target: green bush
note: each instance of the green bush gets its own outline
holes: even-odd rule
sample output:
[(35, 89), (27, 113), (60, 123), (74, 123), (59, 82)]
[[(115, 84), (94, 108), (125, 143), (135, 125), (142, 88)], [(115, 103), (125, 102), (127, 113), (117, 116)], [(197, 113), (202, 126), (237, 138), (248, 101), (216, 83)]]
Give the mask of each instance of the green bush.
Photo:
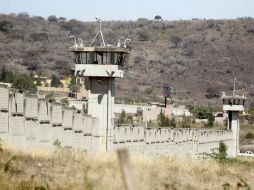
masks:
[(153, 89), (151, 88), (146, 88), (144, 91), (145, 94), (150, 95), (153, 91)]
[(33, 33), (31, 34), (30, 35), (30, 39), (32, 39), (34, 41), (48, 41), (49, 39), (48, 34), (46, 33)]
[(14, 79), (15, 76), (14, 75), (11, 71), (7, 71), (5, 67), (6, 66), (2, 67), (1, 71), (0, 80), (1, 81), (7, 83), (12, 83)]
[(8, 32), (12, 30), (14, 27), (14, 26), (13, 22), (7, 20), (4, 20), (0, 21), (0, 31), (4, 32)]
[(249, 124), (253, 124), (254, 122), (254, 108), (252, 108), (248, 111), (249, 115), (248, 118), (247, 116), (248, 122)]
[(68, 86), (71, 92), (79, 92), (81, 87), (81, 84), (77, 83), (76, 78), (77, 77), (72, 77), (71, 81), (70, 82), (69, 86)]
[(214, 117), (211, 109), (206, 107), (200, 107), (196, 108), (193, 112), (194, 116), (199, 119), (206, 119), (208, 120), (208, 124), (207, 122), (206, 127), (211, 127), (215, 124), (214, 123), (215, 118)]
[(29, 76), (25, 74), (19, 74), (21, 75), (16, 75), (14, 78), (12, 85), (13, 88), (18, 89), (23, 92), (26, 91), (33, 93), (35, 93), (37, 90), (37, 88), (35, 84), (34, 85), (34, 80)]
[(220, 141), (219, 144), (218, 152), (213, 152), (212, 154), (208, 154), (208, 156), (212, 158), (218, 162), (222, 164), (223, 164), (227, 163), (231, 161), (228, 157), (227, 159), (227, 150), (228, 148), (226, 144), (222, 141)]
[(55, 101), (55, 96), (52, 92), (48, 94), (44, 97), (50, 102), (55, 102), (56, 100)]
[(64, 106), (67, 106), (68, 107), (70, 103), (69, 102), (67, 98), (65, 98), (61, 100), (61, 104)]
[(190, 128), (191, 127), (192, 119), (193, 118), (189, 117), (184, 116), (183, 115), (182, 120), (179, 125), (181, 129), (182, 128)]
[(61, 148), (61, 141), (58, 139), (56, 139), (53, 143), (54, 147), (58, 149)]
[(212, 112), (208, 109), (210, 108), (203, 107), (199, 107), (195, 109), (194, 112), (195, 117), (199, 119), (208, 119), (211, 114), (212, 116)]
[[(163, 113), (160, 113), (157, 117), (157, 122), (160, 127), (175, 127), (176, 125), (175, 121), (176, 120), (172, 121)], [(173, 124), (175, 126), (170, 126)]]
[(61, 87), (62, 85), (61, 81), (60, 80), (56, 75), (52, 75), (51, 86), (52, 87)]
[(177, 36), (178, 35), (174, 35), (172, 36), (171, 37), (171, 41), (175, 46), (176, 48), (181, 41), (182, 41), (181, 37)]
[(127, 122), (127, 117), (125, 111), (123, 110), (120, 116), (116, 121), (116, 124), (121, 124), (119, 125), (123, 124), (126, 124)]
[(121, 115), (117, 118), (115, 120), (115, 124), (119, 125), (132, 124), (133, 124), (133, 117), (126, 114), (126, 113), (123, 109)]
[(246, 139), (250, 139), (254, 138), (254, 134), (250, 132), (248, 133), (247, 133), (245, 137)]
[(149, 37), (150, 39), (148, 32), (147, 31), (143, 29), (139, 29), (138, 31), (137, 29), (137, 34), (139, 42), (140, 41), (149, 41)]

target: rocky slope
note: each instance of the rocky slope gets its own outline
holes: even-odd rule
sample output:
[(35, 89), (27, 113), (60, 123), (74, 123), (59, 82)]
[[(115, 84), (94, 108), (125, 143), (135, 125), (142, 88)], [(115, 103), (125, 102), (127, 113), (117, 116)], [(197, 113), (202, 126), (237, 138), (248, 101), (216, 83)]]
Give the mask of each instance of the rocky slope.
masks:
[[(133, 40), (129, 47), (133, 50), (124, 68), (125, 72), (125, 78), (117, 81), (117, 99), (134, 100), (159, 100), (162, 96), (162, 87), (167, 84), (174, 87), (173, 99), (181, 102), (207, 105), (221, 102), (218, 98), (220, 91), (231, 91), (233, 84), (233, 78), (237, 77), (237, 87), (239, 93), (246, 92), (249, 98), (248, 105), (254, 101), (254, 18), (241, 18), (234, 20), (202, 20), (180, 21), (154, 21), (140, 18), (136, 21), (108, 21), (103, 23), (103, 30), (107, 43), (115, 44), (122, 35)], [(95, 22), (83, 22), (76, 20), (67, 20), (63, 17), (59, 18), (52, 16), (46, 19), (39, 17), (32, 17), (24, 13), (17, 15), (0, 15), (0, 67), (4, 66), (16, 72), (33, 72), (50, 77), (53, 72), (62, 77), (67, 76), (72, 63), (72, 54), (67, 52), (67, 48), (72, 45), (68, 35), (82, 36), (87, 46), (97, 32), (97, 26)]]

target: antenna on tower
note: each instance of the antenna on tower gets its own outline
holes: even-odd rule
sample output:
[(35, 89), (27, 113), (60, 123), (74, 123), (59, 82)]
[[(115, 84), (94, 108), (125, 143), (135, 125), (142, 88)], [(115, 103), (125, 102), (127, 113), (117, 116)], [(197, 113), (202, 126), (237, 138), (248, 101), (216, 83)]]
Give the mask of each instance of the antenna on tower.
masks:
[(79, 48), (83, 48), (84, 47), (83, 40), (82, 38), (78, 38), (79, 46)]
[(118, 41), (117, 46), (117, 47), (121, 47), (122, 42), (120, 41), (125, 38), (122, 36), (121, 36)]
[(129, 42), (131, 42), (131, 39), (125, 39), (123, 44), (123, 48), (126, 48), (127, 47), (126, 43)]
[(102, 42), (103, 46), (106, 46), (104, 39), (103, 33), (102, 32), (101, 23), (102, 23), (101, 19), (96, 17), (95, 19), (99, 22), (99, 30), (94, 38), (91, 43), (90, 46), (92, 46), (98, 35), (100, 35)]
[(74, 39), (74, 45), (70, 48), (74, 48), (74, 49), (78, 48), (78, 46), (77, 41), (75, 36), (70, 36), (70, 39)]
[(236, 94), (236, 78), (234, 78), (233, 89), (233, 96), (237, 95)]

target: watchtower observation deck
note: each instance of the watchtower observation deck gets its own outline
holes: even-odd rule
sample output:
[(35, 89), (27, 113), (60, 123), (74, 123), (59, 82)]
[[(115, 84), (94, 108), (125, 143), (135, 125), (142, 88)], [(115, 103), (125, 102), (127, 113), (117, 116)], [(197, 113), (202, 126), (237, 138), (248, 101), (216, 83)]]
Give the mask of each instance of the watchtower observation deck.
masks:
[(234, 111), (243, 112), (244, 110), (244, 105), (247, 98), (245, 95), (226, 95), (224, 92), (221, 97), (221, 98), (223, 102), (223, 110), (226, 111)]
[(106, 46), (99, 46), (95, 47), (72, 47), (68, 50), (74, 53), (75, 70), (74, 74), (79, 76), (88, 77), (104, 77), (123, 78), (123, 72), (120, 68), (120, 66), (123, 66), (125, 61), (126, 57), (129, 53), (128, 49), (120, 47)]

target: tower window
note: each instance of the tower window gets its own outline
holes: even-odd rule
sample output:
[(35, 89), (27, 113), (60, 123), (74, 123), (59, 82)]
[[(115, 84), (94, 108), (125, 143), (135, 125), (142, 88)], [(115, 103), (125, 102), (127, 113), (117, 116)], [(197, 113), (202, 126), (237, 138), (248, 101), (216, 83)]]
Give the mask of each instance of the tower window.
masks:
[(83, 57), (81, 52), (74, 52), (74, 63), (77, 64), (83, 64)]

